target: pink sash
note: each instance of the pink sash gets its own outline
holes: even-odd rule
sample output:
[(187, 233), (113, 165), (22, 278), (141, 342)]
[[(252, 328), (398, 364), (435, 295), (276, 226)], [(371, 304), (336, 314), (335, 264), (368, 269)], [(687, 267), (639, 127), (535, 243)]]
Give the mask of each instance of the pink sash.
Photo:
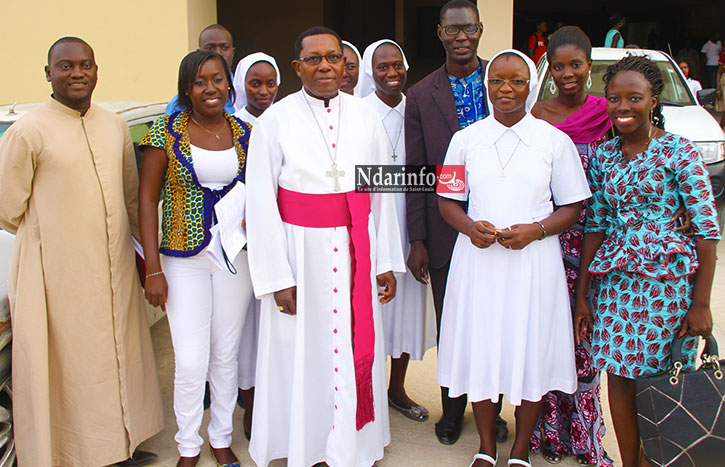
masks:
[(347, 227), (350, 237), (350, 248), (352, 279), (351, 295), (353, 350), (357, 398), (356, 426), (358, 431), (375, 419), (372, 386), (372, 371), (375, 337), (373, 320), (370, 247), (368, 228), (370, 209), (370, 198), (368, 193), (351, 192), (328, 194), (310, 194), (295, 192), (278, 187), (278, 205), (281, 218), (284, 222), (302, 227), (319, 228)]

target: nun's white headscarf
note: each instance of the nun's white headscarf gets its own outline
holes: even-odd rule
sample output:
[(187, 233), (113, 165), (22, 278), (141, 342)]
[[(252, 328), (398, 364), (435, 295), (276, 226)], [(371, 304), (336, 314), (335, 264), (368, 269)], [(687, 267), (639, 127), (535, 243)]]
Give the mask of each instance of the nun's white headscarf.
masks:
[(395, 45), (399, 50), (402, 56), (404, 65), (407, 72), (409, 66), (406, 57), (401, 47), (397, 43), (392, 40), (384, 39), (373, 43), (365, 49), (362, 60), (361, 71), (359, 83), (360, 87), (360, 97), (365, 97), (375, 91), (376, 88), (373, 75), (373, 55), (379, 46), (385, 43), (389, 43)]
[[(349, 47), (356, 55), (358, 59), (359, 67), (359, 71), (362, 65), (362, 58), (360, 53), (356, 46), (346, 40), (342, 40), (342, 44)], [(361, 97), (360, 92), (360, 88), (361, 84), (360, 82), (361, 72), (358, 76), (358, 81), (356, 85), (353, 90), (354, 96), (357, 97)]]
[[(531, 111), (537, 100), (539, 83), (534, 62), (526, 55), (519, 51), (514, 49), (507, 49), (497, 53), (488, 63), (485, 71), (484, 84), (488, 89), (489, 69), (496, 58), (504, 54), (514, 54), (522, 58), (528, 67), (529, 71), (529, 94), (526, 101), (525, 107), (527, 113)], [(494, 108), (490, 99), (490, 95), (487, 88), (487, 97), (490, 114), (493, 114)]]
[(259, 62), (267, 62), (271, 64), (275, 70), (277, 75), (277, 85), (279, 86), (281, 82), (281, 77), (279, 69), (274, 58), (264, 53), (259, 52), (246, 55), (237, 65), (233, 80), (233, 84), (236, 95), (234, 106), (236, 111), (240, 110), (247, 105), (247, 99), (245, 86), (246, 76), (250, 68), (255, 64)]

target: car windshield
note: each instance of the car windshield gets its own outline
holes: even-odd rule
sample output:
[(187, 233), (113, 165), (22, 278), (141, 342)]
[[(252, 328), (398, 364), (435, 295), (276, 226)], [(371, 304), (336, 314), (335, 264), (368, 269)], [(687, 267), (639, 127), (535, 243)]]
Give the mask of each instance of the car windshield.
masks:
[[(687, 89), (687, 85), (682, 79), (672, 63), (668, 61), (656, 61), (656, 63), (662, 73), (664, 81), (664, 87), (661, 97), (662, 104), (679, 106), (686, 105), (696, 105)], [(607, 67), (617, 62), (617, 60), (597, 60), (595, 59), (592, 64), (592, 87), (588, 91), (589, 93), (597, 96), (604, 97), (604, 89), (603, 76), (606, 71)], [(556, 95), (551, 90), (552, 78), (547, 66), (544, 80), (539, 95), (539, 101), (548, 99)]]
[(0, 139), (2, 136), (9, 127), (11, 124), (12, 123), (0, 122)]

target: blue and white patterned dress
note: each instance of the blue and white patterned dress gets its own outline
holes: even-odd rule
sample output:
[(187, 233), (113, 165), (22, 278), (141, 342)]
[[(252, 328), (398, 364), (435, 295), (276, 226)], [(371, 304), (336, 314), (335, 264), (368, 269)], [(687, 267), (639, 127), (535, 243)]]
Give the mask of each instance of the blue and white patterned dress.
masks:
[[(696, 241), (705, 239), (720, 240), (714, 199), (705, 164), (693, 143), (678, 135), (666, 134), (651, 141), (647, 149), (628, 162), (621, 152), (621, 138), (617, 137), (601, 145), (592, 159), (588, 175), (593, 197), (588, 207), (586, 232), (606, 232), (606, 237), (589, 268), (590, 273), (602, 275), (594, 315), (592, 355), (597, 368), (623, 377), (634, 378), (663, 371), (670, 364), (670, 344), (680, 328), (691, 303), (695, 273), (699, 265), (696, 253)], [(683, 203), (686, 208), (695, 232), (694, 239), (675, 231), (674, 214)], [(682, 348), (690, 364), (694, 364), (696, 338), (688, 338)]]

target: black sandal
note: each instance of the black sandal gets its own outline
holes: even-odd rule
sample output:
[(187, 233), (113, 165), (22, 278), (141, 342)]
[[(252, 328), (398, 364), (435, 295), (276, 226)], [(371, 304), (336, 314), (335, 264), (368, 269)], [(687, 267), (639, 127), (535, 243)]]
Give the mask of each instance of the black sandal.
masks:
[(562, 454), (555, 453), (548, 444), (541, 448), (541, 454), (545, 461), (550, 464), (558, 464), (562, 462), (563, 458)]

